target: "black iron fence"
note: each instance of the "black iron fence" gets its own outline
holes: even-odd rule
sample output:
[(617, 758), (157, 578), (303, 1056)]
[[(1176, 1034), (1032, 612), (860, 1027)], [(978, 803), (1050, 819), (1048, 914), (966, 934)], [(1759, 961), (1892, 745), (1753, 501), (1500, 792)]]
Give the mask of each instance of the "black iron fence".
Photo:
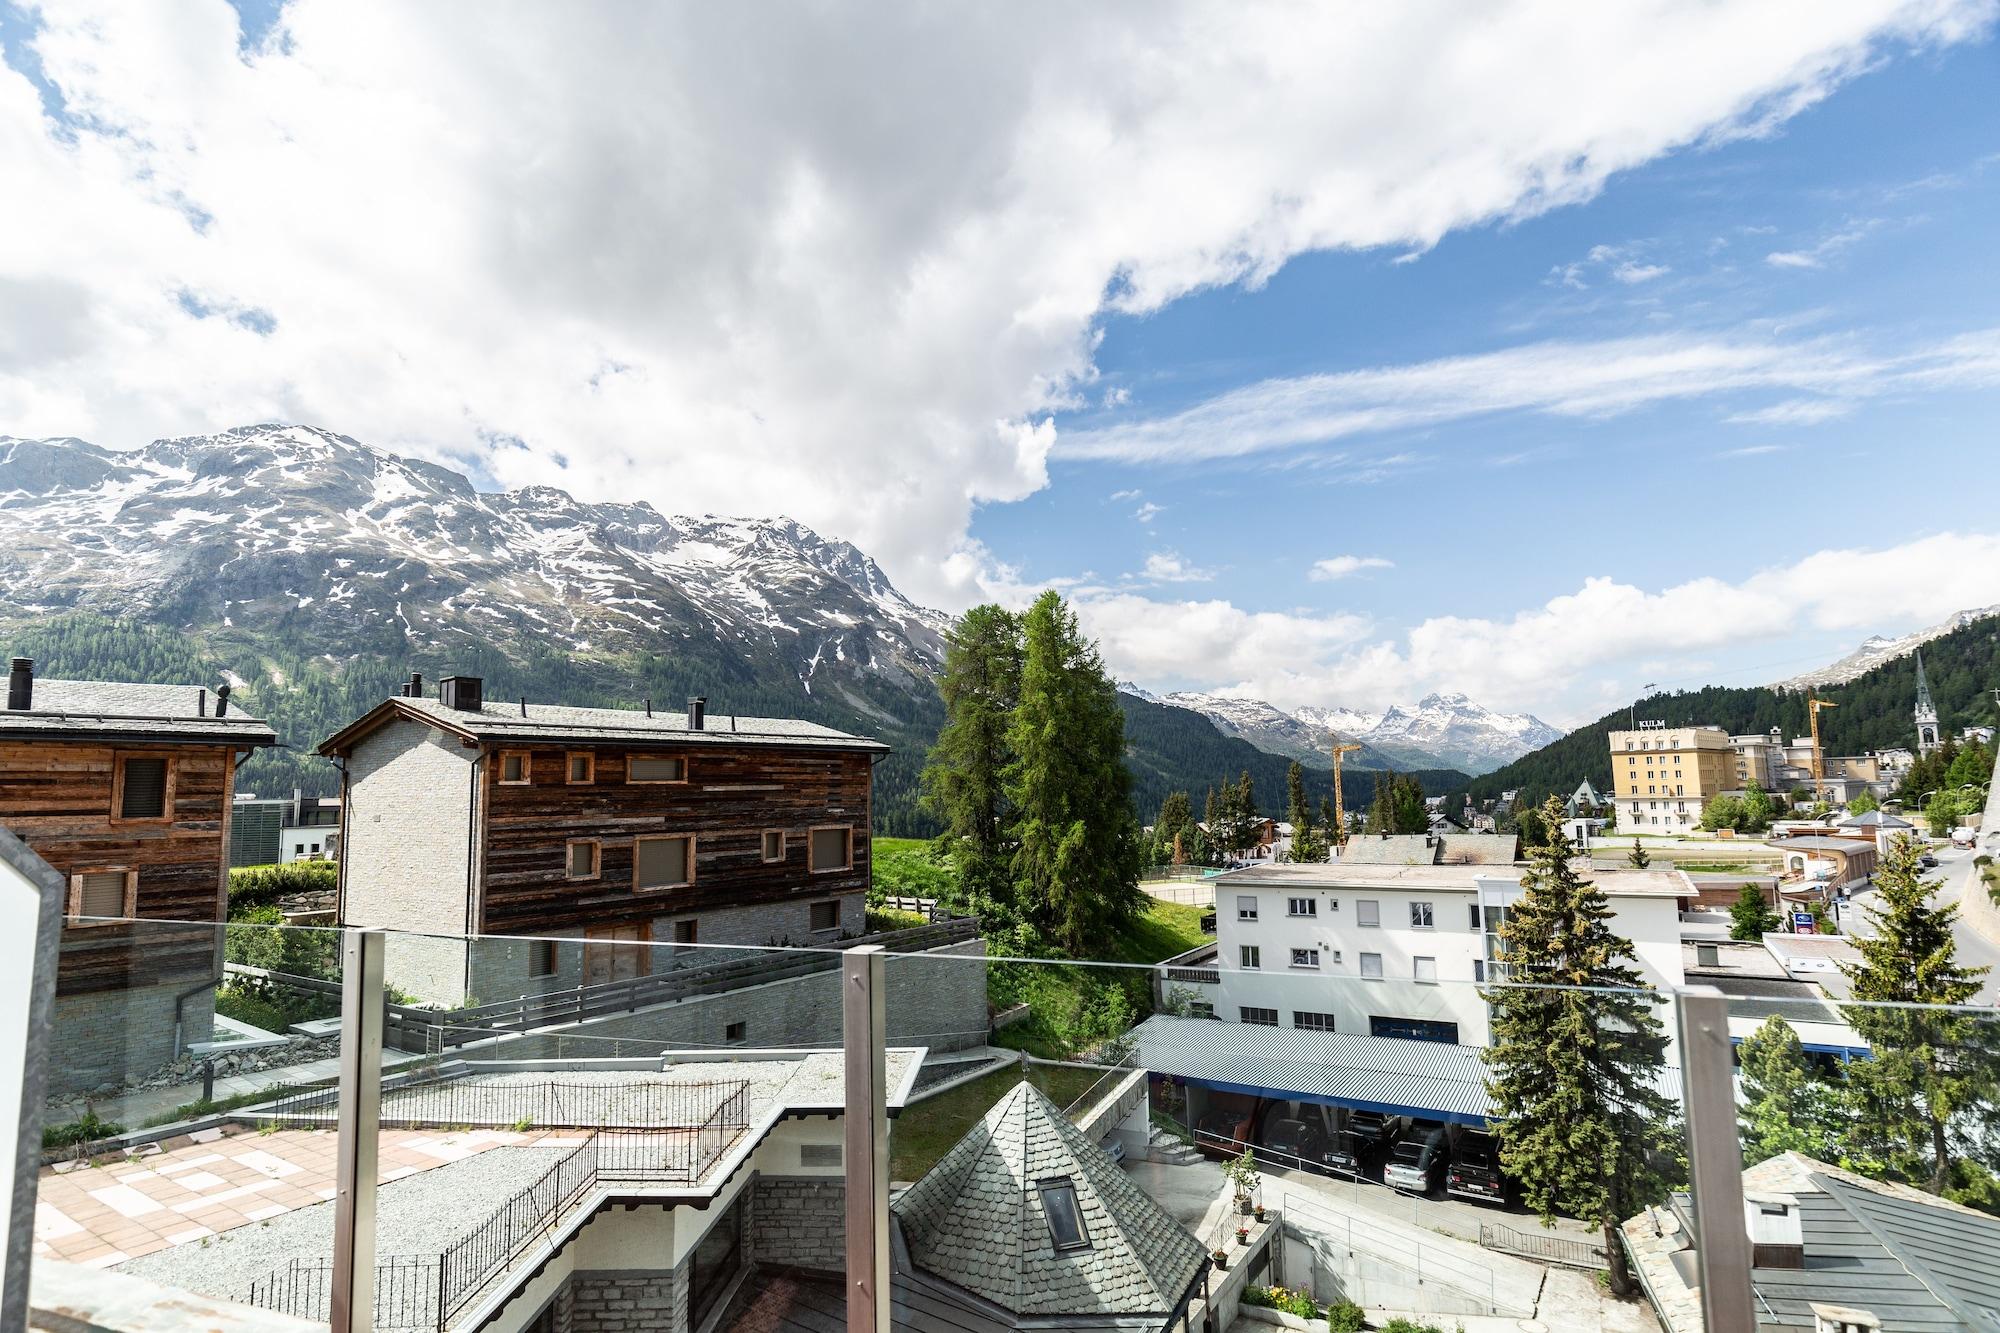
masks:
[[(434, 1075), (407, 1078), (381, 1091), (380, 1124), (386, 1128), (462, 1125), (521, 1129), (555, 1127), (642, 1129), (689, 1129), (707, 1124), (719, 1109), (736, 1106), (734, 1128), (741, 1129), (745, 1081), (674, 1081), (636, 1077), (628, 1081), (605, 1078), (589, 1081), (511, 1075), (472, 1077)], [(338, 1086), (299, 1089), (243, 1114), (259, 1121), (332, 1120), (337, 1114)]]
[[(740, 1136), (747, 1122), (747, 1083), (684, 1085), (723, 1091), (699, 1120), (669, 1128), (600, 1130), (439, 1255), (380, 1259), (375, 1276), (375, 1327), (384, 1330), (442, 1330), (455, 1317), (602, 1184), (625, 1182), (688, 1182), (698, 1179)], [(294, 1261), (250, 1286), (243, 1303), (321, 1321), (330, 1318), (331, 1261)]]
[(1602, 1270), (1609, 1267), (1602, 1244), (1552, 1235), (1545, 1232), (1523, 1232), (1503, 1225), (1482, 1222), (1480, 1226), (1480, 1243), (1484, 1248), (1548, 1263), (1583, 1269)]

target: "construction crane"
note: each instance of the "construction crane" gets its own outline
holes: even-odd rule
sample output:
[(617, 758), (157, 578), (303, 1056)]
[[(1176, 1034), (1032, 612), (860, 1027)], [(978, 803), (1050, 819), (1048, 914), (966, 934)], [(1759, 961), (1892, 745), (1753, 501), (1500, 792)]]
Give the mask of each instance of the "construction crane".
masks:
[(1332, 733), (1332, 745), (1334, 792), (1334, 844), (1337, 849), (1345, 845), (1347, 818), (1343, 802), (1342, 775), (1342, 760), (1345, 753), (1361, 751), (1364, 747), (1358, 743), (1342, 743), (1337, 733)]
[(1815, 698), (1809, 693), (1808, 705), (1812, 747), (1812, 771), (1815, 799), (1821, 801), (1827, 800), (1824, 786), (1823, 757), (1818, 719), (1821, 709), (1838, 707), (1836, 703)]

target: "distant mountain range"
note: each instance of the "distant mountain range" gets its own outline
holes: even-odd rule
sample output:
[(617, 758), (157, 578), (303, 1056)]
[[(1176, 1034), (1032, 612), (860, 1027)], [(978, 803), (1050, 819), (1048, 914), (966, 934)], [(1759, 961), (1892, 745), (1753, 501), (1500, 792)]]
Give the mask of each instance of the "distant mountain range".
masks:
[(1960, 611), (1938, 624), (1925, 629), (1898, 636), (1872, 636), (1865, 640), (1852, 652), (1823, 668), (1774, 683), (1774, 688), (1798, 690), (1850, 681), (1884, 663), (1907, 654), (1976, 620), (2000, 614), (2000, 604), (1983, 608)]
[(1380, 713), (1341, 708), (1304, 707), (1290, 713), (1261, 700), (1194, 692), (1177, 692), (1159, 696), (1159, 701), (1203, 714), (1221, 730), (1272, 752), (1327, 763), (1334, 734), (1365, 747), (1353, 760), (1365, 767), (1456, 769), (1474, 775), (1486, 773), (1560, 738), (1565, 733), (1528, 714), (1499, 714), (1458, 693), (1432, 693), (1410, 706), (1396, 705)]

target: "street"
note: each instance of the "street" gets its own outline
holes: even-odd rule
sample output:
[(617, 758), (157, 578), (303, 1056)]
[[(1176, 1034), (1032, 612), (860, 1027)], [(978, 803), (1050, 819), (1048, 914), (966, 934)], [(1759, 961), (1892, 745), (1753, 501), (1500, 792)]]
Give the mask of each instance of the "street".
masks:
[[(2000, 946), (1972, 925), (1962, 911), (1955, 921), (1959, 960), (1969, 966), (1984, 966), (1991, 969), (1981, 980), (1982, 989), (1975, 1002), (1992, 1005), (2000, 1000)], [(1933, 887), (1931, 901), (1935, 904), (1958, 903), (1964, 893), (1975, 888), (1969, 881), (1976, 877), (1977, 870), (1973, 863), (1975, 850), (1946, 847), (1932, 848), (1940, 864), (1925, 874), (1925, 881)], [(1877, 894), (1871, 889), (1853, 896), (1851, 909), (1842, 915), (1855, 936), (1870, 936), (1869, 911)]]

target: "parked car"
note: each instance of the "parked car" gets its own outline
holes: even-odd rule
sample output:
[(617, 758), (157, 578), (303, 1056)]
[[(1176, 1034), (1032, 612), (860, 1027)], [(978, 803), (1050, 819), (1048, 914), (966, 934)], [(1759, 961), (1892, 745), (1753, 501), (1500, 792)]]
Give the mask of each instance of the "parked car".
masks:
[(1460, 1135), (1451, 1153), (1445, 1183), (1446, 1193), (1487, 1202), (1500, 1203), (1505, 1201), (1507, 1183), (1502, 1173), (1497, 1142), (1489, 1133), (1468, 1131)]
[(1259, 1132), (1257, 1139), (1258, 1155), (1278, 1165), (1318, 1171), (1326, 1170), (1324, 1160), (1335, 1134), (1332, 1109), (1321, 1104), (1274, 1098), (1264, 1103), (1260, 1111)]
[(1420, 1194), (1430, 1194), (1443, 1185), (1451, 1147), (1449, 1131), (1444, 1124), (1433, 1121), (1413, 1122), (1390, 1151), (1383, 1173), (1384, 1183), (1399, 1191)]
[(1927, 852), (1923, 852), (1919, 858), (1920, 863), (1925, 869), (1935, 868), (1941, 864), (1939, 860), (1934, 854)]
[(1358, 1177), (1384, 1154), (1402, 1124), (1401, 1117), (1388, 1117), (1372, 1111), (1355, 1111), (1347, 1114), (1324, 1154), (1324, 1162), (1331, 1171)]

